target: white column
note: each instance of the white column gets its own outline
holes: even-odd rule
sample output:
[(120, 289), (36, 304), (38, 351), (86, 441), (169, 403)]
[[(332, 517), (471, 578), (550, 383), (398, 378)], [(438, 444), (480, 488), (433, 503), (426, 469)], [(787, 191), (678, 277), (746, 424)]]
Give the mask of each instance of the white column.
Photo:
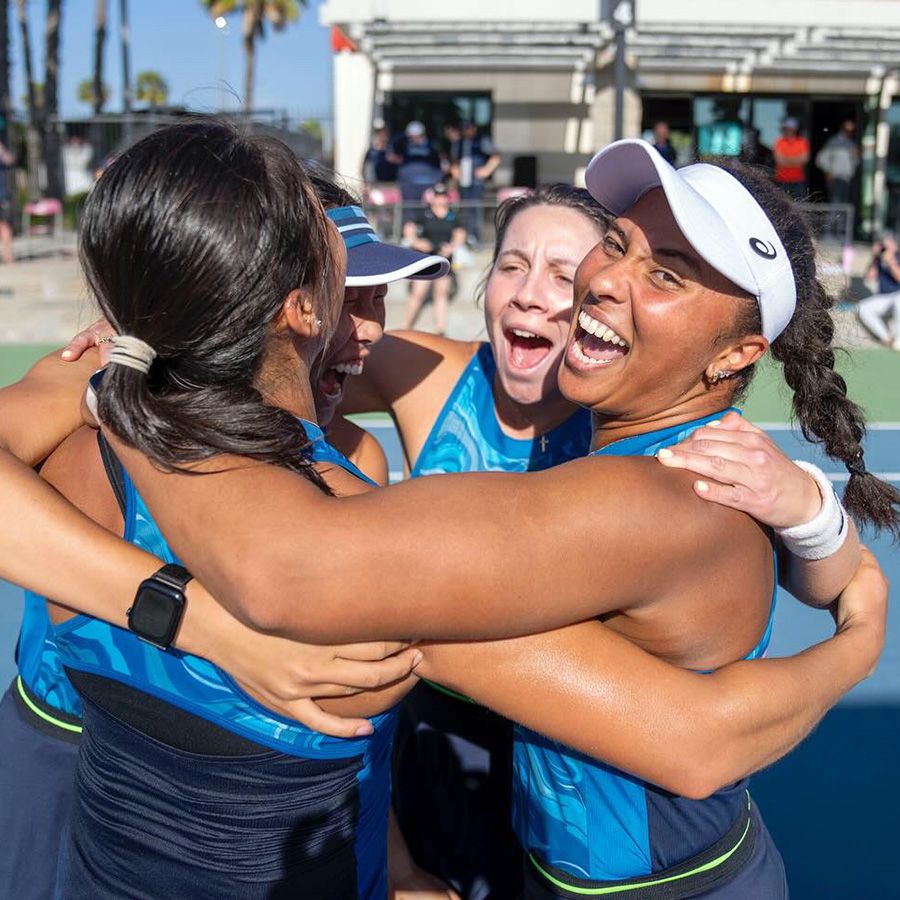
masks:
[(372, 122), (374, 95), (374, 68), (372, 62), (366, 54), (359, 52), (342, 51), (335, 54), (333, 62), (334, 140), (334, 162), (336, 172), (352, 180), (359, 180), (364, 156), (369, 145)]

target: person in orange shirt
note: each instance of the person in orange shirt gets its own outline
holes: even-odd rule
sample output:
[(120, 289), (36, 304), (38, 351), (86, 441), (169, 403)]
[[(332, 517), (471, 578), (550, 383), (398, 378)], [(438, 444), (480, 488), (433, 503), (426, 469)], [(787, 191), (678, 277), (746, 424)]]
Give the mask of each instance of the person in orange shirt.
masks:
[(782, 136), (775, 141), (773, 148), (775, 160), (775, 181), (795, 200), (805, 200), (807, 186), (806, 182), (805, 167), (810, 157), (810, 148), (807, 139), (799, 134), (799, 124), (796, 118), (788, 117), (782, 122)]

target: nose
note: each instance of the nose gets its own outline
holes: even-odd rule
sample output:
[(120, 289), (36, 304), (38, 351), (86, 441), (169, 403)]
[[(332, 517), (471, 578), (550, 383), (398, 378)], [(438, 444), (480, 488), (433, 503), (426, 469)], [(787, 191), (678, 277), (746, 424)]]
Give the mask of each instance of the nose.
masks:
[(511, 303), (524, 311), (545, 311), (549, 308), (546, 296), (542, 283), (542, 269), (538, 266), (532, 266), (528, 271), (524, 278), (519, 284), (512, 299)]
[(593, 267), (596, 263), (596, 267), (590, 274), (588, 280), (588, 287), (591, 294), (595, 298), (618, 303), (625, 302), (629, 292), (627, 260), (623, 258), (612, 260), (604, 255), (597, 255), (593, 260), (585, 260)]
[(384, 316), (379, 316), (373, 312), (372, 315), (358, 316), (352, 316), (353, 332), (353, 338), (361, 345), (368, 346), (377, 343), (383, 337), (384, 331)]

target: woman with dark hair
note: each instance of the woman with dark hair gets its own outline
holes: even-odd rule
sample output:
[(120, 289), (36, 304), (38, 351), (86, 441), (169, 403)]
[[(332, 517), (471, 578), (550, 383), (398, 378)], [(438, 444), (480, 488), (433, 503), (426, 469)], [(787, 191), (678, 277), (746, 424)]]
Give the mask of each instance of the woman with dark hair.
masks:
[[(203, 507), (204, 530), (216, 536), (202, 552), (190, 547), (197, 535), (174, 510), (156, 512), (218, 585), (228, 606), (242, 618), (268, 630), (308, 633), (317, 638), (329, 630), (355, 632), (413, 631), (431, 636), (456, 637), (524, 633), (628, 606), (638, 598), (658, 609), (660, 597), (683, 613), (696, 613), (711, 573), (740, 582), (731, 618), (746, 632), (767, 616), (771, 586), (758, 571), (747, 577), (747, 553), (766, 558), (744, 516), (692, 501), (681, 478), (657, 465), (628, 460), (587, 460), (534, 476), (474, 475), (424, 481), (386, 490), (382, 496), (330, 500), (315, 483), (321, 476), (298, 478), (286, 469), (246, 464), (241, 457), (217, 449), (231, 434), (207, 445), (186, 421), (180, 455), (197, 461), (185, 475), (182, 460), (157, 454), (158, 443), (139, 432), (150, 423), (137, 423), (129, 438), (172, 474), (149, 468), (135, 452), (127, 450), (129, 473), (138, 475), (160, 506), (159, 486), (175, 492), (166, 502), (178, 502), (181, 510)], [(778, 696), (779, 710), (747, 743), (753, 746), (737, 760), (703, 752), (702, 775), (689, 785), (683, 758), (670, 753), (678, 741), (698, 740), (670, 720), (664, 745), (653, 728), (647, 735), (633, 733), (649, 703), (658, 703), (662, 721), (677, 697), (714, 699), (693, 676), (654, 662), (595, 622), (580, 627), (593, 635), (585, 666), (595, 662), (599, 645), (611, 671), (600, 681), (608, 691), (615, 672), (654, 686), (653, 697), (642, 697), (638, 708), (628, 708), (628, 691), (615, 698), (614, 711), (596, 732), (596, 721), (579, 722), (580, 737), (572, 735), (571, 721), (549, 730), (591, 753), (602, 746), (605, 757), (666, 785), (701, 794), (727, 773), (727, 780), (786, 749), (835, 697), (868, 670), (878, 640), (878, 597), (873, 611), (860, 615), (829, 644), (796, 659), (737, 667), (707, 679), (711, 683), (732, 685), (736, 677), (755, 712), (764, 707), (772, 715), (772, 695)], [(126, 733), (98, 711), (96, 732), (104, 737), (82, 751), (79, 804), (78, 859), (70, 855), (64, 876), (93, 880), (93, 896), (103, 896), (102, 879), (116, 883), (121, 894), (121, 873), (135, 860), (151, 868), (165, 858), (164, 877), (178, 882), (173, 893), (189, 883), (215, 893), (217, 881), (249, 862), (235, 849), (233, 832), (219, 833), (229, 822), (208, 815), (214, 798), (198, 796), (186, 784), (176, 808), (164, 793), (152, 793), (153, 772), (178, 757), (170, 734), (164, 753), (141, 735), (156, 717), (144, 718)], [(149, 395), (148, 404), (173, 399), (171, 393), (202, 391), (207, 380), (216, 376), (195, 367), (193, 384), (179, 378), (182, 355), (189, 357), (219, 336), (178, 336), (179, 325), (200, 329), (199, 323), (166, 322), (165, 316), (148, 323), (106, 278), (94, 277), (99, 301), (114, 323), (133, 334), (115, 338), (111, 372), (100, 388), (100, 416), (115, 420), (130, 406), (132, 392)], [(72, 548), (84, 549), (86, 539), (124, 568), (146, 571), (147, 562), (140, 552), (62, 511), (59, 499), (39, 490), (29, 473), (3, 460), (5, 512), (24, 496), (34, 508), (29, 529), (49, 519), (65, 519), (66, 542), (55, 533), (47, 538), (66, 567), (66, 579), (36, 569), (34, 553), (26, 546), (4, 564), (3, 574), (31, 583), (66, 603), (84, 587), (72, 585), (73, 578), (95, 577)], [(311, 407), (310, 388), (294, 381), (310, 356), (305, 344), (319, 333), (314, 314), (318, 297), (299, 294), (289, 291), (265, 339), (264, 365), (257, 382), (266, 400), (295, 410)], [(254, 713), (263, 723), (232, 713), (248, 702), (210, 666), (198, 668), (215, 687), (226, 708), (214, 711), (190, 696), (201, 688), (192, 683), (153, 682), (156, 699), (169, 698), (164, 724), (177, 723), (189, 700), (204, 722), (229, 725), (227, 739), (216, 731), (214, 740), (231, 742), (251, 730), (256, 743), (271, 746), (267, 722), (277, 724), (279, 737), (299, 740), (302, 731), (256, 707)], [(192, 582), (174, 593), (143, 585), (131, 618), (133, 630), (167, 644), (180, 616), (175, 596), (191, 598), (202, 587)], [(551, 701), (535, 702), (535, 688), (526, 678), (497, 707), (536, 728), (559, 717), (560, 696), (572, 697), (571, 686), (550, 678)], [(634, 573), (638, 552), (633, 539), (645, 527), (649, 512), (662, 510), (672, 528), (655, 538), (653, 559), (643, 561), (641, 574)], [(219, 851), (213, 864), (192, 852), (193, 835), (185, 809), (196, 800), (206, 806), (202, 842), (214, 837)], [(66, 493), (78, 493), (81, 505), (89, 506), (105, 482), (102, 471), (92, 477), (85, 472), (74, 486), (64, 452), (57, 461)], [(142, 541), (171, 559), (172, 554), (140, 497), (133, 494), (141, 514), (134, 520), (152, 540)], [(103, 748), (128, 756), (140, 748), (141, 766), (130, 768), (130, 783), (115, 781)], [(84, 666), (87, 647), (76, 633), (82, 625), (58, 630), (57, 639), (69, 643), (67, 659)], [(171, 598), (160, 630), (139, 614), (148, 604), (148, 593)], [(196, 663), (154, 649), (152, 658), (169, 673), (190, 673)], [(149, 803), (149, 821), (141, 833), (116, 819)], [(154, 841), (154, 809), (165, 809), (169, 816), (166, 846)], [(498, 684), (515, 673), (517, 665), (532, 673), (534, 658), (527, 654), (495, 673)], [(142, 676), (108, 658), (104, 670), (126, 684)], [(592, 515), (604, 500), (616, 511), (616, 529)], [(211, 730), (194, 721), (190, 730), (182, 726), (179, 739), (208, 738)], [(109, 196), (98, 198), (97, 209), (112, 226), (125, 211), (102, 206)], [(582, 574), (603, 561), (605, 581), (587, 585)], [(97, 276), (106, 271), (103, 246), (87, 263)], [(545, 648), (552, 635), (534, 639), (549, 672), (556, 671)], [(115, 856), (103, 852), (103, 834), (114, 830)], [(566, 667), (577, 655), (577, 642), (556, 658)], [(129, 202), (127, 216), (136, 215), (151, 195), (141, 190), (142, 202)], [(163, 345), (175, 344), (161, 357), (137, 331)], [(358, 484), (343, 475), (331, 489), (358, 490)], [(710, 560), (695, 560), (696, 546), (711, 542)], [(766, 690), (752, 690), (756, 669), (766, 672)], [(369, 699), (373, 713), (391, 700), (383, 693)], [(596, 693), (587, 700), (595, 720), (603, 706)], [(726, 527), (735, 540), (726, 546), (715, 545)], [(303, 552), (298, 553), (297, 521), (303, 521)], [(676, 586), (671, 585), (674, 560), (682, 561)], [(154, 241), (137, 244), (151, 260)], [(189, 273), (196, 253), (177, 263)], [(520, 546), (528, 546), (528, 566), (516, 554)], [(174, 301), (159, 297), (158, 312)], [(275, 571), (258, 563), (278, 560)], [(716, 702), (704, 711), (716, 719)], [(560, 490), (566, 498), (566, 511), (560, 510)], [(186, 291), (177, 301), (186, 304), (192, 295)], [(206, 491), (211, 486), (217, 498), (213, 505)], [(371, 868), (362, 867), (358, 875), (371, 876)], [(623, 504), (623, 488), (634, 494)], [(84, 253), (93, 254), (95, 245), (85, 244)], [(246, 538), (265, 533), (265, 542)], [(400, 546), (401, 559), (388, 557)], [(203, 314), (214, 317), (218, 312), (206, 307)], [(133, 283), (140, 299), (142, 280)], [(109, 521), (109, 509), (96, 517)], [(113, 176), (108, 191), (121, 183)], [(178, 766), (172, 776), (186, 777)], [(691, 526), (689, 538), (679, 526)], [(130, 642), (150, 654), (152, 648)], [(307, 598), (298, 609), (296, 596)], [(568, 564), (558, 565), (565, 552)], [(243, 853), (249, 845), (243, 833)]]

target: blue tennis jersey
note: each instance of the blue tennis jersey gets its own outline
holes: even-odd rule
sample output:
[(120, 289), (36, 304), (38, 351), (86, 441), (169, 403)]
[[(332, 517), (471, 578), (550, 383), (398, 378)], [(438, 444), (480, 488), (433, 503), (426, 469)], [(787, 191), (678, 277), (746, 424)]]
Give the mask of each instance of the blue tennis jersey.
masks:
[[(513, 806), (514, 827), (522, 846), (539, 863), (579, 880), (613, 881), (660, 872), (700, 853), (725, 835), (747, 807), (746, 779), (701, 801), (678, 797), (521, 726), (515, 726)], [(720, 417), (728, 410), (698, 420), (616, 441), (591, 455), (623, 456), (654, 456), (659, 449), (679, 443), (701, 426)], [(774, 590), (769, 619), (760, 641), (746, 659), (764, 656), (772, 633), (775, 599)]]
[[(372, 736), (349, 739), (326, 736), (266, 708), (248, 694), (224, 670), (205, 659), (171, 648), (164, 651), (142, 640), (127, 630), (82, 614), (54, 627), (46, 613), (46, 598), (28, 594), (19, 656), (20, 674), (30, 688), (49, 703), (81, 712), (81, 702), (63, 667), (110, 678), (158, 698), (254, 742), (289, 755), (319, 760), (356, 759), (355, 776), (346, 786), (351, 802), (358, 805), (354, 840), (360, 897), (377, 899), (385, 895), (386, 828), (390, 797), (390, 763), (395, 717), (393, 709), (370, 719), (375, 730)], [(125, 494), (124, 539), (169, 563), (179, 563), (127, 473), (123, 473)], [(311, 460), (336, 464), (367, 483), (375, 484), (325, 440), (323, 432), (313, 423), (301, 421), (311, 442), (305, 451)]]
[(411, 477), (441, 473), (493, 471), (518, 472), (543, 470), (583, 456), (589, 451), (591, 438), (591, 420), (589, 410), (579, 408), (565, 421), (543, 436), (533, 439), (512, 438), (503, 432), (498, 421), (494, 403), (493, 388), (496, 365), (490, 344), (485, 343), (476, 352), (453, 389), (431, 430), (412, 470)]

